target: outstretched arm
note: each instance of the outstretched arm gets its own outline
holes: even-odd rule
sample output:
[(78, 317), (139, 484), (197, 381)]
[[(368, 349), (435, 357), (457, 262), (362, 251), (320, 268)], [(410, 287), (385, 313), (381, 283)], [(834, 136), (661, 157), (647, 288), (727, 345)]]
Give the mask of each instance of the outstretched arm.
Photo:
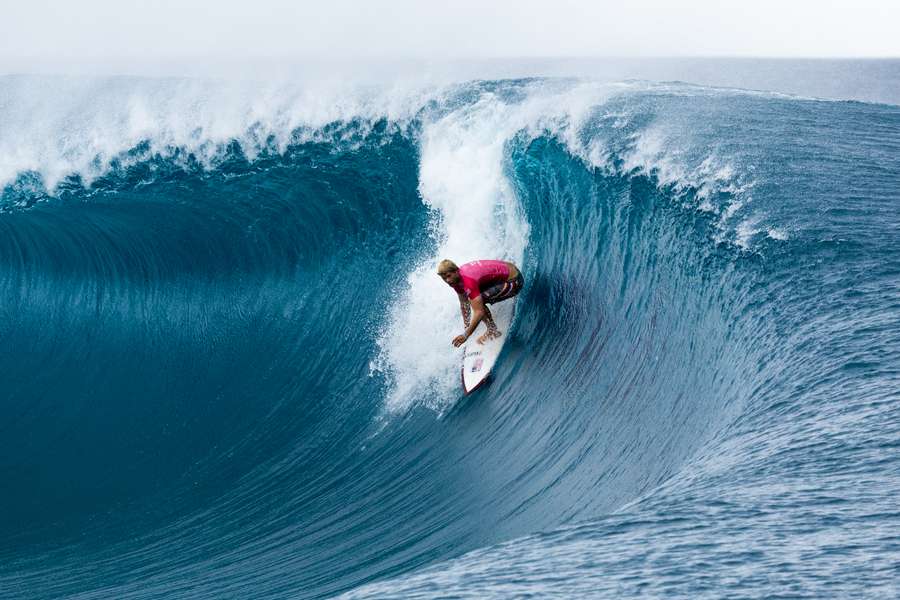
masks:
[[(470, 324), (468, 323), (464, 334), (456, 337), (453, 341), (453, 345), (457, 347), (464, 343), (477, 327), (481, 320), (485, 317), (486, 309), (480, 294), (479, 296), (471, 300), (470, 302), (473, 313)], [(466, 315), (464, 313), (464, 321)]]

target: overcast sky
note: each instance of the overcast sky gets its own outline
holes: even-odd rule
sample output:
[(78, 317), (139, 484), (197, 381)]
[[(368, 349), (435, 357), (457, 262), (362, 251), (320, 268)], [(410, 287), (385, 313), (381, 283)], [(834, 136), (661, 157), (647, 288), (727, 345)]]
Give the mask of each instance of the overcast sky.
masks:
[(888, 0), (823, 1), (801, 0), (749, 0), (732, 2), (709, 0), (622, 0), (617, 2), (577, 0), (460, 0), (447, 2), (356, 0), (212, 0), (205, 2), (186, 0), (56, 0), (0, 0), (0, 56), (6, 64), (37, 59), (47, 62), (106, 59), (151, 61), (187, 57), (222, 59), (257, 57), (297, 59), (322, 58), (406, 58), (425, 59), (590, 56), (747, 56), (770, 57), (900, 57), (900, 2)]

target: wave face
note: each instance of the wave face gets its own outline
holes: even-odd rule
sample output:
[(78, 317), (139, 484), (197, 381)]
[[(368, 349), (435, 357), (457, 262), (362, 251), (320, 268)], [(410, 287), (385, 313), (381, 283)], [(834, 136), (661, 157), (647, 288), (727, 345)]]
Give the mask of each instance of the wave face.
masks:
[[(22, 598), (290, 597), (581, 596), (603, 590), (622, 596), (833, 595), (892, 597), (896, 591), (900, 417), (900, 108), (686, 85), (553, 79), (483, 81), (429, 88), (309, 88), (182, 80), (7, 77), (0, 81), (0, 285), (3, 290), (0, 464), (4, 490), (0, 520), (0, 587)], [(432, 272), (439, 258), (503, 257), (520, 263), (527, 278), (515, 323), (490, 386), (462, 399), (458, 353), (448, 343), (461, 327), (455, 297)]]

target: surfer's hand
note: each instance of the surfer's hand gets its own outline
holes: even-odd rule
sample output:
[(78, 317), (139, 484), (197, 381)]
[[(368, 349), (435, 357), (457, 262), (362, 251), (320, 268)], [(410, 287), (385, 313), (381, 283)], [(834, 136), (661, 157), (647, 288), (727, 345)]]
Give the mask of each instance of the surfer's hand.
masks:
[(460, 346), (466, 341), (466, 336), (464, 335), (459, 335), (454, 338), (453, 342), (452, 342), (455, 347), (459, 347)]

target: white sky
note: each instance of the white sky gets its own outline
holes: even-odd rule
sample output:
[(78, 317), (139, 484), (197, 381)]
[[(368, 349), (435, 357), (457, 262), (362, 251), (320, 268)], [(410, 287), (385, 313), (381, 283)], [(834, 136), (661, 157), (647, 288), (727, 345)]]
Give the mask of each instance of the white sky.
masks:
[(373, 0), (212, 0), (205, 2), (186, 0), (0, 0), (0, 57), (6, 64), (35, 60), (62, 63), (83, 60), (170, 60), (185, 57), (211, 59), (260, 58), (314, 59), (393, 58), (430, 59), (593, 56), (900, 57), (900, 3), (895, 0), (816, 1), (768, 0), (715, 1), (711, 0), (621, 0), (616, 2), (577, 0), (459, 0), (455, 1)]

